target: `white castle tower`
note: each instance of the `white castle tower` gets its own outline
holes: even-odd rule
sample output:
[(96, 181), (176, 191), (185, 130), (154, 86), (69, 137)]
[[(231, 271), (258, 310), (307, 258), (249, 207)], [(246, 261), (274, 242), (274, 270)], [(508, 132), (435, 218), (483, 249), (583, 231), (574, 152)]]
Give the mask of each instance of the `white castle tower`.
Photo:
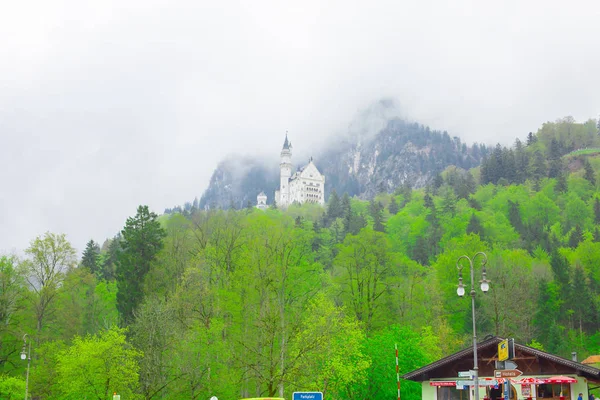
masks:
[(257, 197), (257, 203), (256, 208), (263, 210), (267, 209), (268, 205), (267, 207), (266, 201), (267, 203), (267, 197), (266, 195), (262, 190)]
[(324, 206), (324, 191), (325, 177), (319, 172), (311, 157), (308, 164), (292, 174), (292, 165), (291, 161), (292, 151), (292, 143), (288, 140), (287, 131), (285, 139), (280, 155), (280, 190), (275, 192), (275, 201), (277, 206), (285, 208), (295, 202), (301, 204), (307, 202), (317, 203)]

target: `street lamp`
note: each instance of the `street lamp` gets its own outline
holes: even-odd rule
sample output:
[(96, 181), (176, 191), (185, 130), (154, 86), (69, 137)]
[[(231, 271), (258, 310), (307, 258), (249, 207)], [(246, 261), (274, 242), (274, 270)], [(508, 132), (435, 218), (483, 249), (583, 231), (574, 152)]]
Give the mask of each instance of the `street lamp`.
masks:
[(471, 284), (471, 292), (470, 290), (472, 309), (473, 335), (473, 340), (474, 368), (473, 366), (474, 376), (475, 400), (479, 400), (478, 364), (477, 357), (476, 319), (475, 316), (475, 297), (474, 274), (474, 268), (473, 261), (479, 256), (483, 256), (482, 269), (482, 280), (479, 281), (482, 292), (486, 293), (489, 289), (489, 281), (486, 276), (486, 268), (487, 258), (486, 254), (482, 252), (478, 252), (471, 258), (465, 255), (459, 257), (456, 264), (459, 272), (459, 282), (457, 290), (458, 297), (463, 297), (465, 294), (465, 287), (463, 284), (462, 271), (463, 267), (460, 263), (463, 258), (469, 261)]
[(27, 359), (26, 381), (25, 394), (25, 400), (29, 399), (28, 398), (28, 385), (29, 373), (31, 357), (31, 343), (30, 341), (27, 347), (27, 334), (23, 334), (23, 346), (21, 354), (21, 359), (23, 360)]

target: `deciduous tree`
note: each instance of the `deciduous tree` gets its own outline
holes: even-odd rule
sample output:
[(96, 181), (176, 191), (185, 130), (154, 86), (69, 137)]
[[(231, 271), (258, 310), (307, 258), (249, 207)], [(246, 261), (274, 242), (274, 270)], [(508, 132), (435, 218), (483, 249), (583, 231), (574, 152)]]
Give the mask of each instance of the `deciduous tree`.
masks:
[(44, 325), (46, 318), (50, 312), (50, 307), (56, 297), (57, 291), (63, 281), (65, 273), (76, 265), (76, 254), (75, 250), (67, 240), (65, 234), (56, 234), (48, 232), (42, 236), (38, 237), (31, 242), (30, 247), (24, 252), (28, 255), (28, 259), (24, 263), (26, 278), (33, 293), (32, 298), (35, 311), (37, 335), (38, 345), (40, 339), (40, 335)]
[(102, 400), (108, 399), (112, 393), (116, 393), (127, 399), (135, 399), (140, 397), (136, 393), (138, 383), (139, 371), (138, 360), (142, 354), (127, 343), (124, 329), (113, 328), (96, 335), (89, 335), (85, 337), (75, 337), (72, 345), (58, 356), (57, 374), (58, 378), (58, 387), (62, 399), (77, 400), (84, 398)]

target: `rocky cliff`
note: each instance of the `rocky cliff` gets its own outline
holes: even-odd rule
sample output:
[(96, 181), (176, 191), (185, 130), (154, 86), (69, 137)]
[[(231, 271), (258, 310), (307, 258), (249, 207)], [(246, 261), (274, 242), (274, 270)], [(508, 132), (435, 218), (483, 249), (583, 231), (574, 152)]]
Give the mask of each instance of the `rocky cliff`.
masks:
[[(452, 165), (467, 169), (478, 165), (488, 150), (484, 145), (475, 144), (470, 146), (461, 142), (459, 138), (450, 136), (447, 132), (431, 130), (427, 127), (416, 123), (410, 123), (398, 118), (389, 118), (376, 133), (353, 132), (335, 138), (323, 150), (320, 154), (315, 154), (315, 164), (326, 177), (326, 196), (334, 189), (339, 193), (347, 192), (351, 195), (367, 199), (382, 191), (391, 192), (406, 181), (414, 188), (424, 187), (437, 173)], [(257, 194), (263, 191), (268, 195), (268, 204), (273, 202), (273, 194), (279, 184), (279, 166), (277, 160), (267, 166), (264, 162), (250, 157), (243, 158), (229, 158), (220, 163), (213, 174), (209, 186), (202, 196), (200, 203), (201, 208), (214, 208), (245, 207), (248, 203), (255, 204)]]

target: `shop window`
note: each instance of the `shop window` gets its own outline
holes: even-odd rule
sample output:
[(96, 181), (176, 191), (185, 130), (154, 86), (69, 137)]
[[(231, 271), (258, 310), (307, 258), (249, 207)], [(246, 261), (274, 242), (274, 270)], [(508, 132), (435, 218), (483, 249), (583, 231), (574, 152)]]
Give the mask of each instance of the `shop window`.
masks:
[(543, 384), (541, 385), (537, 385), (536, 388), (537, 398), (558, 398), (561, 394), (566, 398), (570, 398), (570, 384)]
[(469, 390), (460, 390), (453, 386), (441, 386), (437, 388), (437, 400), (469, 400)]
[[(486, 387), (486, 398), (493, 400), (504, 400), (504, 385), (502, 384), (497, 386), (490, 386)], [(517, 398), (516, 389), (514, 385), (511, 385), (510, 396), (510, 400), (516, 400)]]

